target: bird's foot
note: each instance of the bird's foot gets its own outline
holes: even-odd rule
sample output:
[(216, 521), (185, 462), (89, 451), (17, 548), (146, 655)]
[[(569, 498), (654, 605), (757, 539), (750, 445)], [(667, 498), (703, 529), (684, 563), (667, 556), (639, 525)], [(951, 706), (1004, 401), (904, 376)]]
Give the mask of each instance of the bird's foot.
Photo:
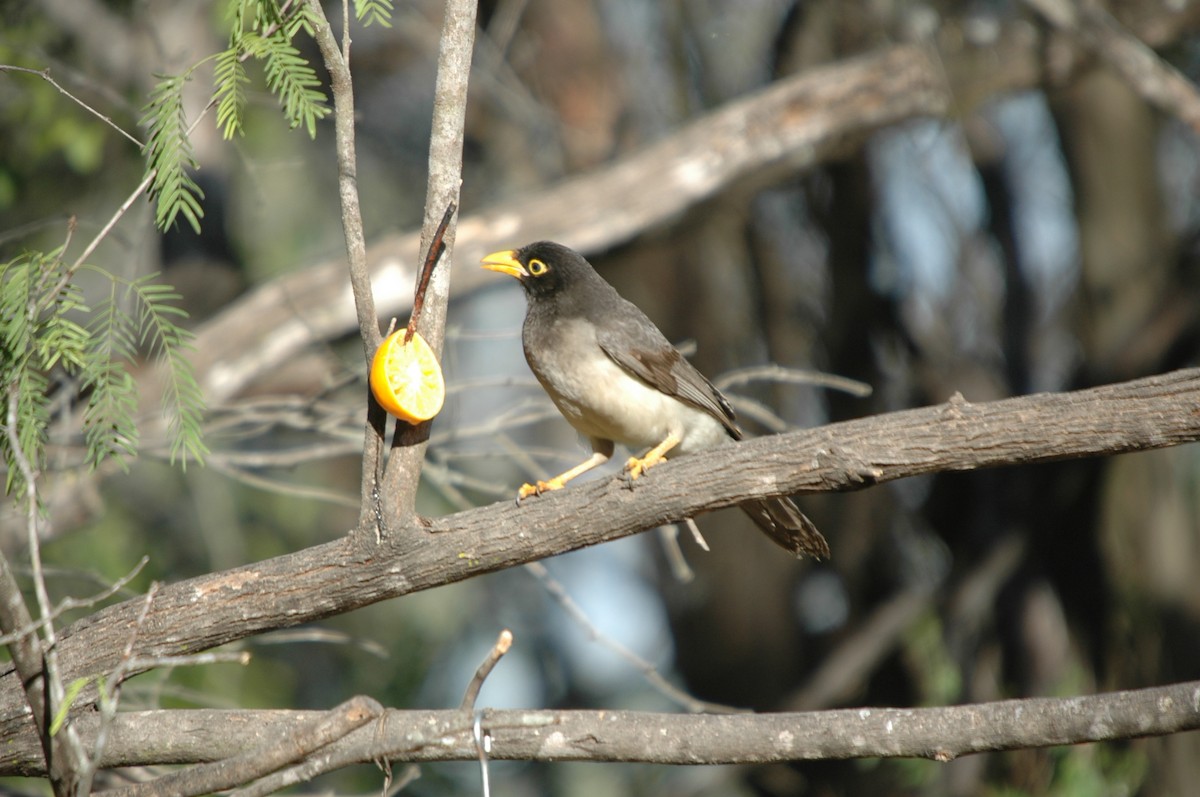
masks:
[(631, 457), (627, 462), (624, 468), (623, 476), (630, 485), (648, 470), (663, 461), (664, 457), (660, 455), (655, 456), (653, 451), (643, 458)]
[(518, 491), (517, 502), (518, 506), (522, 500), (533, 495), (540, 495), (545, 492), (561, 489), (565, 484), (560, 478), (554, 478), (547, 481), (540, 480), (533, 484), (527, 483), (523, 484)]

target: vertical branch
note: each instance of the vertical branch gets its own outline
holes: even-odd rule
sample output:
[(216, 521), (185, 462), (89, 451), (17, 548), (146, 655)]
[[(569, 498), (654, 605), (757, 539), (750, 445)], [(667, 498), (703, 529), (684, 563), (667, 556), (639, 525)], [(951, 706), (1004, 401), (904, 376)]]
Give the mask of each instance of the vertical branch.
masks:
[[(349, 66), (350, 36), (348, 26), (343, 32), (344, 45), (340, 48), (319, 0), (307, 0), (315, 21), (314, 35), (330, 77), (333, 98), (340, 201), (344, 234), (347, 248), (349, 275), (367, 364), (382, 340), (371, 286), (358, 190), (354, 126), (355, 119), (353, 88)], [(379, 519), (375, 515), (378, 499), (386, 415), (367, 390), (367, 422), (365, 430), (359, 528), (377, 528)]]
[[(429, 169), (422, 235), (421, 251), (429, 251), (446, 207), (458, 204), (461, 181), (464, 128), (468, 81), (475, 35), (476, 0), (447, 0), (441, 35), (430, 147)], [(401, 426), (396, 436), (396, 446), (389, 457), (381, 489), (385, 514), (392, 528), (398, 528), (412, 511), (430, 426), (429, 422), (413, 426)], [(456, 226), (452, 222), (443, 236), (445, 264), (434, 271), (426, 293), (420, 333), (440, 356), (443, 345)]]
[[(7, 647), (14, 667), (24, 688), (27, 703), (37, 728), (54, 793), (60, 797), (74, 793), (75, 785), (88, 769), (89, 763), (83, 754), (74, 730), (69, 725), (57, 734), (50, 733), (52, 724), (63, 697), (62, 683), (42, 641), (7, 558), (0, 554), (0, 633), (17, 636)], [(11, 450), (24, 479), (27, 522), (30, 538), (36, 543), (38, 531), (38, 503), (36, 475), (32, 464), (26, 459), (17, 436), (17, 386), (9, 385), (4, 426)], [(42, 600), (42, 617), (49, 629), (50, 611), (39, 566), (36, 574), (38, 595)]]

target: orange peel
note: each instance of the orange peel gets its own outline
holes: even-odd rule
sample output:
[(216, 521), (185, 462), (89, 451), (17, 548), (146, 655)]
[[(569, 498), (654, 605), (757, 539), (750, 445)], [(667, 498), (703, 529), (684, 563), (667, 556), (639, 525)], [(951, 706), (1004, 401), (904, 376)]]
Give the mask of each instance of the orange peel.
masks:
[(404, 340), (406, 329), (401, 329), (384, 339), (373, 358), (369, 378), (371, 390), (378, 403), (390, 414), (409, 423), (415, 424), (432, 419), (442, 408), (445, 396), (445, 383), (437, 357), (424, 339), (416, 332), (407, 344)]

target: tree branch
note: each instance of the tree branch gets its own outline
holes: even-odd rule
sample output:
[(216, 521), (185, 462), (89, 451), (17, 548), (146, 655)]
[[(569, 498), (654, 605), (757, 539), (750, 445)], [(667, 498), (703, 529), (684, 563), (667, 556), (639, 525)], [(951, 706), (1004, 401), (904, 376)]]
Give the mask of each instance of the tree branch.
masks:
[[(183, 795), (200, 795), (234, 787), (271, 773), (308, 756), (318, 749), (340, 740), (382, 714), (384, 709), (374, 700), (360, 696), (351, 699), (329, 711), (305, 713), (267, 733), (253, 732), (242, 737), (239, 750), (219, 759), (207, 758), (191, 759), (190, 763), (201, 761), (197, 766), (164, 775), (152, 781), (100, 792), (101, 797), (151, 797), (164, 794)], [(214, 725), (209, 730), (219, 735), (235, 725)], [(240, 726), (251, 731), (254, 726)]]
[[(451, 0), (446, 3), (440, 43), (429, 156), (429, 167), (420, 252), (430, 252), (441, 220), (447, 209), (458, 205), (462, 178), (462, 158), (468, 82), (474, 43), (476, 0)], [(397, 528), (407, 522), (414, 508), (418, 482), (432, 422), (397, 426), (396, 443), (392, 448), (381, 482), (384, 518), (389, 528)], [(450, 294), (450, 278), (457, 226), (452, 216), (441, 240), (444, 246), (441, 269), (435, 269), (426, 286), (420, 332), (439, 356), (442, 350), (445, 324)]]
[[(339, 194), (344, 239), (346, 244), (349, 281), (364, 351), (364, 362), (369, 364), (382, 339), (367, 261), (365, 240), (358, 189), (356, 149), (354, 132), (355, 110), (352, 79), (349, 62), (350, 30), (343, 30), (344, 48), (340, 48), (319, 0), (308, 0), (308, 6), (316, 22), (313, 34), (329, 74), (333, 99)], [(366, 415), (360, 495), (360, 529), (378, 522), (373, 513), (381, 473), (386, 413), (369, 394), (366, 398)]]
[(1075, 39), (1119, 74), (1148, 102), (1177, 117), (1195, 131), (1200, 131), (1200, 97), (1194, 84), (1177, 69), (1156, 55), (1153, 50), (1120, 24), (1111, 14), (1098, 4), (1073, 0), (1024, 0), (1028, 5), (1063, 33)]
[[(890, 480), (929, 473), (1042, 462), (1163, 447), (1200, 439), (1200, 368), (1065, 394), (1042, 394), (973, 405), (959, 398), (944, 404), (747, 441), (664, 463), (630, 489), (619, 479), (593, 481), (513, 506), (511, 500), (435, 519), (418, 519), (412, 528), (388, 538), (383, 546), (366, 555), (346, 537), (295, 553), (162, 587), (138, 637), (136, 657), (192, 653), (269, 630), (310, 622), (388, 599), (621, 537), (747, 499), (803, 492), (854, 490)], [(100, 611), (68, 627), (59, 638), (60, 667), (65, 681), (111, 670), (120, 658), (122, 636), (113, 629), (131, 627), (143, 603), (139, 598)], [(10, 671), (0, 678), (0, 741), (14, 738), (31, 726), (18, 679)], [(41, 761), (15, 760), (9, 747), (0, 747), (0, 772), (22, 770)], [(91, 691), (76, 701), (80, 709), (95, 697)]]
[[(708, 715), (613, 711), (486, 710), (481, 723), (492, 738), (491, 758), (509, 760), (627, 762), (686, 765), (747, 764), (803, 760), (879, 757), (920, 757), (944, 762), (972, 753), (1146, 737), (1200, 729), (1200, 680), (1166, 686), (1067, 698), (1033, 698), (934, 708), (853, 708), (818, 712)], [(328, 716), (324, 711), (162, 710), (122, 714), (113, 727), (102, 765), (108, 767), (236, 759), (263, 738), (287, 737), (303, 725)], [(326, 769), (382, 760), (423, 762), (475, 760), (472, 714), (461, 710), (393, 710), (320, 749)], [(98, 722), (93, 714), (77, 723), (85, 738)], [(37, 741), (28, 735), (10, 742), (32, 750)], [(35, 770), (18, 773), (33, 776), (42, 774)]]

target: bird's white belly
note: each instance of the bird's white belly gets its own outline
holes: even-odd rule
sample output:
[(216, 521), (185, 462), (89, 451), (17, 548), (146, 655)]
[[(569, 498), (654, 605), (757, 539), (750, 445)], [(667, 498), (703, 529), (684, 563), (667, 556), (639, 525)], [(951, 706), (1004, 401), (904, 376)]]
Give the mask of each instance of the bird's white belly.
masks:
[[(677, 455), (709, 448), (729, 439), (725, 428), (716, 418), (657, 390), (625, 371), (593, 343), (573, 349), (588, 352), (584, 356), (554, 358), (553, 363), (545, 360), (531, 364), (553, 402), (572, 426), (584, 436), (618, 442), (635, 451), (655, 446), (673, 433), (682, 441), (670, 454)], [(555, 375), (553, 383), (540, 372), (551, 368)], [(587, 334), (577, 328), (566, 333)]]

